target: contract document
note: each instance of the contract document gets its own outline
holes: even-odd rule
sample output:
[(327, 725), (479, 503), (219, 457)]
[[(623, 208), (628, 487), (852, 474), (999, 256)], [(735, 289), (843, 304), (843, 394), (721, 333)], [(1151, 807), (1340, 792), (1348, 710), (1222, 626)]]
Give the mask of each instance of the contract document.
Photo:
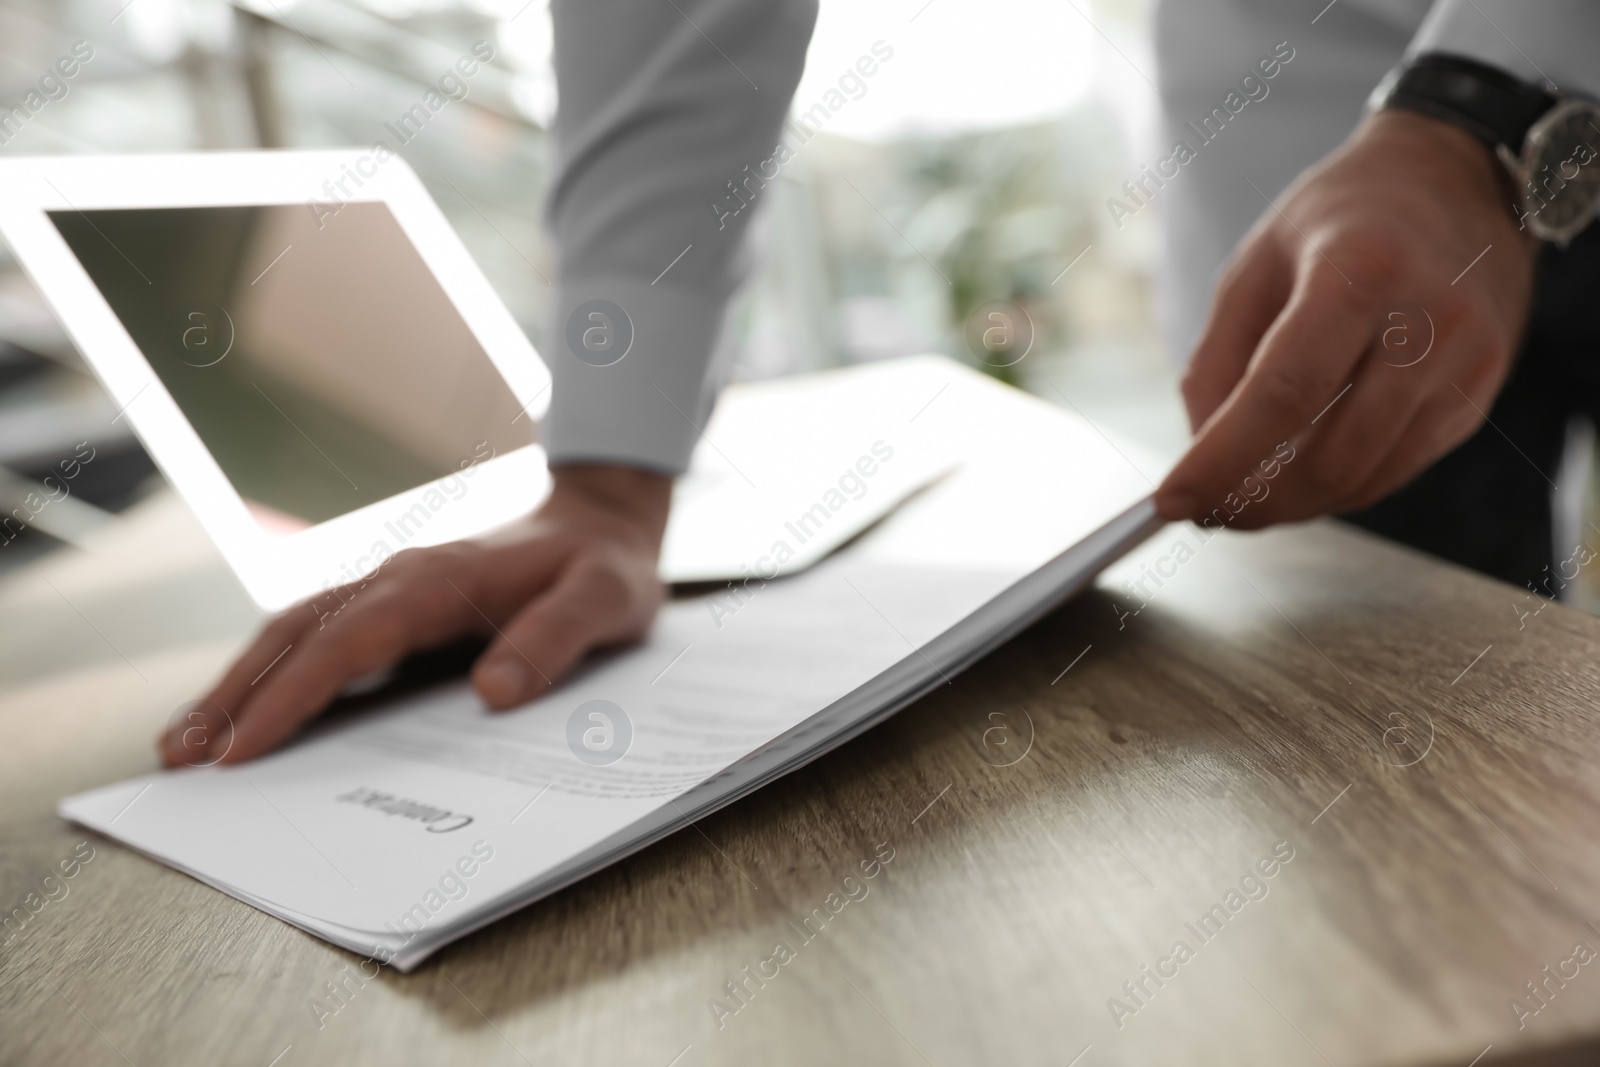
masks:
[[(868, 729), (933, 689), (1051, 609), (1159, 526), (1149, 496), (1160, 469), (1086, 422), (942, 358), (920, 357), (742, 389), (709, 429), (698, 463), (743, 483), (752, 502), (786, 462), (770, 454), (826, 442), (840, 470), (815, 486), (773, 485), (763, 524), (730, 518), (751, 555), (738, 582), (668, 602), (645, 641), (593, 660), (547, 695), (509, 713), (488, 714), (463, 679), (325, 724), (282, 751), (248, 764), (163, 772), (64, 799), (60, 813), (335, 944), (408, 971), (441, 947), (697, 820)], [(856, 504), (874, 523), (824, 559), (792, 574), (803, 547)], [(765, 442), (751, 428), (763, 421), (779, 431)]]

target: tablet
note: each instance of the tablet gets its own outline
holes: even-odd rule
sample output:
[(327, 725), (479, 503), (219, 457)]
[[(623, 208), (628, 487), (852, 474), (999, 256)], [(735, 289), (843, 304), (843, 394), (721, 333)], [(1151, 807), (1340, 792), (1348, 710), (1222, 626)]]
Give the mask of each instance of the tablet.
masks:
[(529, 511), (548, 493), (548, 473), (535, 426), (549, 404), (550, 373), (414, 173), (400, 157), (357, 150), (0, 159), (0, 236), (4, 237), (116, 404), (165, 476), (197, 516), (253, 600), (274, 611), (375, 570), (398, 551), (479, 534)]

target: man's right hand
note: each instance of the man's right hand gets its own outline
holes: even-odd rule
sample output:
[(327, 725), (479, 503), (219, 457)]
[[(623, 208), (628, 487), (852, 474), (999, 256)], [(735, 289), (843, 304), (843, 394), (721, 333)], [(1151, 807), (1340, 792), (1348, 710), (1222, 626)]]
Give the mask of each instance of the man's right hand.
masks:
[(320, 711), (350, 682), (392, 666), (407, 654), (471, 634), (493, 637), (471, 673), (474, 687), (491, 709), (502, 710), (525, 703), (544, 692), (593, 648), (638, 638), (647, 630), (664, 596), (656, 566), (671, 497), (671, 477), (630, 467), (573, 465), (555, 469), (552, 494), (536, 513), (484, 538), (399, 553), (370, 578), (316, 599), (323, 604), (344, 604), (335, 614), (304, 602), (271, 622), (198, 705), (205, 726), (174, 726), (158, 742), (166, 765), (213, 763), (218, 757), (204, 750), (209, 739), (227, 738), (226, 721), (232, 721), (231, 744), (221, 762), (240, 763), (277, 748)]

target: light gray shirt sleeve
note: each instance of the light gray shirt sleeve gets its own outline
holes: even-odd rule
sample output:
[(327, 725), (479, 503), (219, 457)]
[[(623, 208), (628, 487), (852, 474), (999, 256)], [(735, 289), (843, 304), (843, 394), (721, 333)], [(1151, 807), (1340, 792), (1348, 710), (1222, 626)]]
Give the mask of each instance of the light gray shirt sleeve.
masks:
[(1563, 90), (1600, 98), (1600, 64), (1595, 57), (1600, 48), (1600, 2), (1588, 0), (1436, 0), (1407, 53), (1441, 51), (1472, 57), (1534, 83), (1550, 82)]
[(607, 462), (677, 473), (685, 469), (721, 383), (713, 380), (712, 363), (731, 298), (747, 272), (746, 228), (755, 211), (735, 210), (757, 200), (798, 80), (816, 15), (816, 0), (553, 0), (552, 13), (559, 104), (554, 133), (554, 173), (545, 216), (556, 247), (557, 275), (542, 353), (553, 375), (553, 394), (542, 437), (552, 463)]

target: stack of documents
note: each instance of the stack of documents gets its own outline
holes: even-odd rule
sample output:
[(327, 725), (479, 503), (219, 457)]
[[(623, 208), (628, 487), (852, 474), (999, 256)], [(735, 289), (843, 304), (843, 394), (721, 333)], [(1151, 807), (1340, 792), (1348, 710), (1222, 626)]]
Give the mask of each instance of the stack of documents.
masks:
[(144, 777), (65, 799), (60, 813), (338, 945), (409, 971), (443, 945), (544, 897), (726, 805), (883, 721), (1037, 619), (1158, 527), (1148, 495), (1158, 470), (1084, 421), (942, 358), (922, 357), (728, 390), (679, 493), (663, 558), (663, 576), (674, 581), (722, 580), (712, 592), (671, 600), (643, 643), (596, 659), (550, 694), (508, 714), (488, 714), (463, 679), (326, 726), (279, 753), (239, 767), (188, 769)]

